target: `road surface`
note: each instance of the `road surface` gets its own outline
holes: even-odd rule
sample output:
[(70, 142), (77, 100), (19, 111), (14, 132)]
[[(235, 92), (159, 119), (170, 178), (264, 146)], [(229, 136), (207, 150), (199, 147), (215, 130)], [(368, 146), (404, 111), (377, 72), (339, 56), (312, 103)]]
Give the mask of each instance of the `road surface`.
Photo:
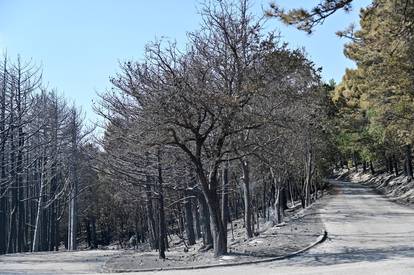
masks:
[[(322, 244), (299, 256), (286, 260), (262, 264), (183, 271), (170, 271), (143, 273), (136, 273), (141, 275), (148, 274), (183, 275), (189, 274), (208, 275), (218, 274), (233, 275), (253, 274), (257, 275), (274, 274), (288, 275), (292, 274), (345, 275), (355, 274), (360, 275), (379, 274), (414, 274), (414, 209), (398, 205), (373, 192), (370, 188), (360, 185), (347, 182), (333, 182), (337, 191), (336, 195), (332, 196), (323, 206), (320, 211), (328, 233), (329, 239)], [(21, 257), (4, 256), (0, 257), (0, 275), (7, 271), (14, 274), (30, 270), (30, 256), (34, 254), (29, 254), (26, 261)], [(85, 268), (71, 269), (66, 271), (82, 273), (91, 272), (94, 263), (85, 264), (86, 257), (79, 266), (85, 265)], [(46, 268), (38, 268), (37, 273), (52, 272)], [(72, 261), (71, 265), (77, 265), (76, 261)], [(97, 259), (97, 266), (102, 263)], [(7, 264), (6, 259), (13, 261)], [(60, 271), (55, 269), (53, 273), (57, 273)]]

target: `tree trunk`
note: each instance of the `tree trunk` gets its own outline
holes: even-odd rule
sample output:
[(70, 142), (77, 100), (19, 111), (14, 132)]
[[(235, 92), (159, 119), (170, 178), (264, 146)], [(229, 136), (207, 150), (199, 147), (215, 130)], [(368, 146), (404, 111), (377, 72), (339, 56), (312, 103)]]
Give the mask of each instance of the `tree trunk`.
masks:
[[(311, 146), (309, 143), (308, 148), (307, 157), (305, 169), (306, 169), (305, 188), (304, 197), (305, 195), (305, 206), (308, 207), (311, 203), (311, 192), (312, 172), (313, 169), (312, 164), (312, 160), (313, 156)], [(355, 158), (355, 154), (353, 154), (354, 161), (355, 163), (356, 169), (358, 169), (357, 164)]]
[(165, 219), (164, 204), (163, 183), (162, 173), (161, 156), (161, 150), (159, 149), (157, 154), (158, 160), (158, 168), (159, 198), (159, 233), (158, 240), (159, 258), (161, 259), (165, 259), (165, 253), (166, 245), (165, 247), (166, 231), (166, 224)]
[(88, 248), (91, 248), (92, 245), (90, 244), (92, 243), (91, 240), (91, 229), (90, 220), (86, 218), (85, 220), (84, 218), (84, 222), (86, 234), (86, 241), (88, 245)]
[(77, 124), (77, 111), (72, 109), (71, 116), (71, 144), (72, 148), (71, 157), (71, 187), (70, 192), (69, 211), (68, 234), (68, 250), (77, 250), (77, 245), (76, 234), (77, 236), (78, 210), (77, 200), (78, 192), (78, 162), (77, 164), (78, 156), (78, 144), (79, 146), (78, 133), (79, 127)]
[[(10, 178), (12, 182), (10, 212), (9, 218), (10, 216), (9, 238), (7, 248), (7, 253), (13, 253), (17, 251), (17, 246), (16, 242), (17, 238), (17, 212), (18, 188), (16, 180), (15, 153), (14, 128), (12, 124), (10, 127), (10, 169)], [(14, 122), (14, 110), (11, 110), (11, 116), (10, 120)], [(13, 96), (12, 94), (10, 100), (12, 106), (13, 104)]]
[(356, 171), (358, 171), (358, 162), (355, 152), (353, 152), (352, 155), (352, 159), (355, 170)]
[(194, 207), (192, 208), (193, 212), (194, 227), (196, 238), (196, 239), (200, 239), (202, 235), (201, 234), (200, 217), (200, 213), (198, 210), (198, 201), (197, 199), (193, 199), (192, 201)]
[(96, 249), (97, 247), (97, 243), (96, 226), (96, 219), (93, 215), (90, 220), (91, 228), (91, 247), (92, 249)]
[(228, 184), (229, 186), (228, 177), (228, 165), (226, 162), (224, 169), (223, 168), (222, 181), (222, 195), (221, 199), (222, 213), (223, 224), (226, 230), (225, 229), (226, 235), (226, 239), (227, 237), (227, 225), (229, 221), (229, 210), (228, 191)]
[(370, 170), (372, 175), (376, 174), (375, 173), (374, 167), (372, 161), (370, 161)]
[(263, 177), (263, 181), (264, 187), (263, 185), (262, 201), (262, 214), (265, 221), (266, 219), (266, 199), (267, 187), (267, 183), (265, 179)]
[(207, 204), (210, 214), (210, 220), (212, 231), (214, 254), (214, 256), (217, 257), (227, 253), (227, 242), (225, 228), (223, 224), (221, 214), (220, 207), (219, 198), (216, 192), (208, 192), (206, 198)]
[(227, 253), (227, 248), (226, 227), (224, 227), (222, 218), (221, 214), (220, 203), (220, 199), (217, 191), (218, 187), (218, 179), (217, 175), (219, 167), (219, 163), (217, 161), (207, 177), (203, 168), (202, 162), (198, 160), (195, 162), (196, 170), (199, 179), (203, 194), (206, 200), (207, 205), (210, 213), (210, 219), (212, 235), (213, 238), (214, 256), (217, 257)]
[(191, 202), (190, 194), (187, 192), (184, 194), (185, 198), (184, 204), (185, 216), (185, 229), (189, 245), (193, 245), (196, 243), (195, 240), (194, 224), (192, 207)]
[(243, 195), (245, 211), (245, 220), (246, 234), (247, 238), (252, 238), (253, 236), (253, 228), (251, 223), (252, 215), (252, 209), (250, 203), (250, 183), (249, 164), (247, 160), (242, 160), (241, 162), (243, 174)]
[(42, 213), (43, 203), (44, 182), (44, 173), (43, 168), (45, 164), (42, 161), (42, 171), (40, 177), (40, 188), (38, 201), (36, 218), (32, 247), (32, 251), (35, 252), (39, 251), (39, 245), (40, 229), (42, 217), (43, 211)]
[(68, 235), (68, 250), (72, 251), (77, 249), (76, 237), (77, 229), (77, 184), (75, 184), (70, 192), (69, 210), (69, 214)]
[(392, 157), (392, 161), (394, 168), (395, 176), (398, 176), (399, 175), (398, 162), (394, 154)]
[[(26, 251), (25, 230), (26, 232), (25, 215), (25, 200), (24, 196), (23, 167), (23, 156), (24, 136), (23, 132), (21, 119), (19, 118), (18, 122), (19, 126), (17, 131), (18, 135), (17, 140), (18, 138), (17, 162), (17, 171), (16, 178), (18, 189), (18, 225), (17, 242), (18, 252), (22, 252)], [(19, 100), (18, 109), (19, 117), (23, 116), (22, 115), (21, 110), (21, 98), (19, 94)]]
[(156, 249), (158, 241), (155, 222), (154, 215), (152, 199), (152, 193), (150, 183), (149, 185), (150, 180), (150, 176), (148, 175), (147, 174), (146, 179), (146, 180), (148, 184), (145, 185), (146, 203), (146, 214), (147, 218), (149, 235), (150, 245), (152, 249)]
[(203, 234), (203, 243), (204, 247), (212, 246), (213, 245), (213, 241), (212, 236), (210, 224), (210, 215), (208, 207), (205, 198), (203, 194), (198, 194), (198, 200), (200, 205), (201, 219), (202, 228)]
[(289, 195), (291, 203), (291, 207), (294, 208), (295, 205), (294, 198), (293, 190), (292, 185), (292, 180), (290, 180), (288, 181)]
[(391, 175), (393, 172), (393, 165), (392, 158), (390, 157), (385, 158), (387, 159), (387, 163), (388, 171)]
[(0, 142), (1, 149), (0, 154), (0, 166), (1, 171), (0, 178), (0, 254), (5, 254), (7, 246), (6, 239), (7, 241), (7, 217), (6, 213), (7, 209), (6, 184), (6, 167), (5, 154), (6, 134), (5, 127), (6, 123), (5, 119), (6, 103), (6, 97), (7, 65), (7, 60), (8, 59), (4, 58), (3, 71), (2, 86), (0, 102), (1, 105), (0, 122), (1, 144)]
[(406, 146), (405, 144), (405, 150), (406, 166), (406, 170), (407, 176), (413, 179), (413, 172), (412, 161), (411, 144), (407, 144)]
[(274, 187), (274, 198), (273, 213), (274, 213), (272, 218), (273, 222), (274, 225), (282, 223), (284, 218), (284, 211), (283, 207), (284, 201), (283, 203), (284, 190), (281, 185), (281, 181), (277, 179), (272, 168), (270, 169), (271, 171), (272, 179)]

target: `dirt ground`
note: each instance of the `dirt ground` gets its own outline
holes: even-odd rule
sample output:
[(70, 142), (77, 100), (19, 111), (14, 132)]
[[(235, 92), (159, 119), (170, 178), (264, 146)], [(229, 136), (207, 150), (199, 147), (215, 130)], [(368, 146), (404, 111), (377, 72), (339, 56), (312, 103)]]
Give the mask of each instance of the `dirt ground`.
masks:
[(195, 245), (188, 248), (188, 252), (184, 252), (185, 248), (184, 244), (174, 246), (167, 251), (165, 260), (159, 260), (157, 252), (144, 252), (126, 251), (110, 258), (103, 267), (103, 271), (121, 271), (142, 270), (154, 268), (164, 268), (208, 265), (213, 264), (236, 263), (245, 262), (287, 255), (304, 248), (315, 242), (324, 230), (324, 226), (317, 209), (329, 198), (326, 197), (304, 210), (297, 206), (286, 212), (287, 216), (284, 223), (279, 226), (271, 226), (270, 222), (261, 221), (259, 225), (258, 235), (250, 239), (246, 238), (242, 220), (233, 222), (233, 235), (229, 224), (228, 243), (228, 254), (217, 259), (213, 257), (212, 251), (202, 252), (197, 251), (201, 245), (201, 240)]

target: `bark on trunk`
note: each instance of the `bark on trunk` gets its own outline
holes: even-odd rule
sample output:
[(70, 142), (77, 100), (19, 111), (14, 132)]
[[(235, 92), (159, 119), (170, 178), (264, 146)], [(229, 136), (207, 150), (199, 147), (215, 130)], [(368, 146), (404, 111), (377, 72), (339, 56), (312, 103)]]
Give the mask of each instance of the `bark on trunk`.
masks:
[(76, 238), (77, 228), (77, 205), (76, 201), (77, 197), (77, 186), (73, 186), (72, 188), (73, 188), (70, 192), (69, 213), (68, 234), (68, 250), (76, 250), (77, 248)]
[[(307, 153), (307, 157), (305, 169), (306, 169), (306, 174), (304, 190), (305, 203), (305, 207), (308, 207), (311, 203), (311, 195), (310, 188), (311, 190), (312, 172), (312, 151), (309, 144), (308, 152)], [(357, 165), (356, 168), (357, 170)]]
[(370, 161), (370, 170), (372, 175), (376, 174), (375, 173), (374, 167), (372, 161)]
[(217, 161), (209, 173), (208, 178), (206, 175), (201, 162), (197, 161), (196, 163), (195, 161), (197, 174), (199, 178), (201, 185), (202, 190), (210, 213), (210, 219), (212, 235), (213, 238), (214, 256), (217, 257), (227, 253), (227, 248), (226, 229), (223, 224), (220, 206), (220, 199), (217, 191), (218, 187), (218, 175), (219, 164)]
[(201, 233), (200, 218), (200, 213), (198, 209), (198, 205), (197, 201), (199, 201), (196, 199), (194, 199), (192, 200), (193, 204), (193, 209), (192, 207), (193, 213), (194, 227), (196, 238), (196, 239), (200, 239), (202, 235)]
[(71, 156), (71, 187), (70, 192), (69, 211), (68, 234), (68, 250), (77, 250), (77, 241), (76, 241), (78, 217), (77, 218), (78, 210), (77, 202), (78, 190), (78, 162), (77, 164), (78, 156), (78, 147), (79, 143), (78, 136), (77, 115), (75, 110), (74, 112), (73, 110), (71, 120)]
[[(40, 228), (42, 216), (43, 201), (44, 183), (43, 174), (43, 170), (41, 174), (40, 184), (40, 188), (38, 201), (36, 219), (34, 233), (33, 238), (32, 251), (35, 252), (39, 251), (39, 244)], [(44, 167), (44, 164), (42, 164), (42, 167)]]
[(161, 259), (165, 259), (165, 251), (166, 247), (165, 243), (166, 235), (166, 224), (165, 219), (164, 204), (163, 183), (162, 171), (161, 158), (161, 152), (159, 149), (157, 154), (158, 160), (158, 169), (159, 199), (159, 235), (158, 240), (159, 258)]
[(6, 136), (5, 127), (6, 123), (5, 119), (6, 111), (6, 97), (7, 65), (7, 58), (4, 58), (2, 83), (1, 100), (0, 129), (1, 137), (0, 166), (1, 164), (0, 185), (0, 254), (5, 254), (7, 246), (6, 239), (7, 241), (7, 214), (6, 216), (7, 206), (6, 191), (7, 189), (5, 185), (6, 179), (6, 171), (5, 152)]
[[(153, 250), (157, 247), (157, 237), (156, 226), (154, 216), (153, 205), (152, 200), (151, 185), (147, 184), (145, 185), (146, 193), (145, 191), (146, 197), (146, 211), (148, 226), (150, 245)], [(147, 179), (146, 179), (149, 184), (149, 181), (150, 181), (149, 176), (146, 176)]]
[(358, 171), (358, 162), (355, 152), (353, 152), (352, 155), (352, 159), (355, 170), (356, 171)]
[(206, 199), (207, 203), (210, 214), (210, 218), (211, 228), (213, 240), (214, 256), (218, 257), (227, 253), (227, 241), (225, 229), (222, 220), (221, 213), (219, 205), (219, 195), (215, 192), (208, 192)]
[(274, 189), (274, 198), (273, 203), (274, 201), (273, 208), (273, 215), (272, 220), (274, 225), (282, 223), (284, 218), (284, 214), (283, 203), (284, 205), (283, 198), (283, 193), (284, 191), (281, 185), (281, 181), (277, 179), (272, 168), (271, 167), (271, 172)]
[(406, 146), (405, 144), (405, 150), (406, 166), (406, 170), (407, 176), (413, 179), (413, 172), (412, 161), (411, 144), (407, 144)]
[(399, 174), (398, 162), (394, 154), (392, 157), (392, 161), (394, 168), (395, 176), (398, 176)]
[(184, 194), (186, 198), (184, 202), (185, 218), (185, 229), (189, 245), (193, 245), (196, 243), (195, 240), (194, 224), (192, 207), (191, 202), (190, 194), (187, 192)]
[(246, 234), (247, 238), (252, 238), (253, 236), (253, 228), (251, 223), (252, 217), (252, 209), (250, 203), (250, 177), (249, 164), (247, 160), (242, 160), (241, 165), (242, 165), (243, 177), (243, 194), (245, 213), (245, 220)]
[(200, 206), (201, 217), (201, 221), (203, 234), (203, 243), (204, 247), (212, 246), (213, 245), (213, 241), (212, 236), (210, 224), (210, 215), (208, 207), (205, 198), (203, 194), (198, 194), (198, 198)]
[[(222, 187), (222, 195), (221, 199), (222, 213), (223, 224), (226, 229), (227, 229), (227, 225), (229, 221), (229, 210), (228, 191), (228, 183), (229, 185), (228, 178), (228, 165), (227, 162), (223, 170)], [(226, 239), (227, 237), (227, 230), (225, 230), (226, 234)]]

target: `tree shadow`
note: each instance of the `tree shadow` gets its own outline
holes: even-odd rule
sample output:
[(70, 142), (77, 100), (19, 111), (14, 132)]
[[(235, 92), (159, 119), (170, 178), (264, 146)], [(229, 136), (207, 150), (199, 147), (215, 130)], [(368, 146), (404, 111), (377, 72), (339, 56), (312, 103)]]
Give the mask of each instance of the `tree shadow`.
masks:
[(305, 254), (300, 258), (294, 259), (290, 259), (299, 265), (308, 266), (331, 265), (351, 263), (364, 262), (372, 262), (400, 258), (414, 258), (414, 248), (409, 245), (404, 246), (392, 246), (385, 248), (372, 248), (368, 249), (350, 248), (345, 248), (342, 250), (337, 252), (333, 252), (315, 253), (309, 252)]

